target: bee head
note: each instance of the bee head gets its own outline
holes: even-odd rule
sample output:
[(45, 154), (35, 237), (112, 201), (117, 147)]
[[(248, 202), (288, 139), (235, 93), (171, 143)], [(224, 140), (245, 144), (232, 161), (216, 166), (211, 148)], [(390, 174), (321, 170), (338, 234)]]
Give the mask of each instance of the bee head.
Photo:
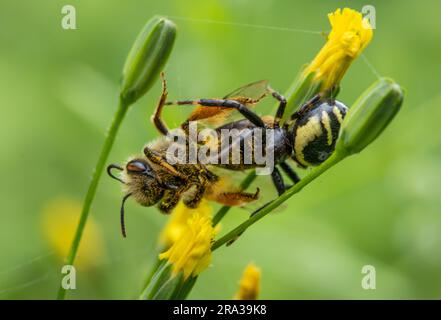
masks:
[[(123, 198), (120, 211), (121, 215), (121, 227), (123, 236), (126, 237), (124, 219), (124, 205), (126, 200), (131, 196), (140, 204), (143, 206), (151, 206), (157, 203), (163, 197), (164, 191), (159, 179), (154, 170), (149, 164), (146, 159), (140, 159), (139, 158), (128, 161), (124, 168), (116, 164), (109, 165), (107, 169), (108, 174), (113, 178), (124, 184), (125, 195)], [(116, 169), (122, 172), (122, 176), (120, 177), (113, 175), (112, 170)]]
[(150, 178), (155, 179), (155, 176), (153, 170), (146, 160), (142, 159), (134, 159), (129, 161), (126, 165), (126, 172), (128, 176), (144, 176)]
[(136, 201), (143, 206), (151, 206), (157, 203), (162, 198), (164, 190), (157, 172), (153, 169), (146, 159), (136, 158), (127, 162), (123, 173), (126, 193), (132, 194)]
[(292, 139), (293, 151), (292, 157), (296, 162), (305, 167), (318, 165), (323, 162), (331, 155), (335, 148), (341, 125), (347, 111), (347, 107), (341, 102), (334, 100), (322, 101), (316, 106), (301, 117), (295, 123), (290, 134)]

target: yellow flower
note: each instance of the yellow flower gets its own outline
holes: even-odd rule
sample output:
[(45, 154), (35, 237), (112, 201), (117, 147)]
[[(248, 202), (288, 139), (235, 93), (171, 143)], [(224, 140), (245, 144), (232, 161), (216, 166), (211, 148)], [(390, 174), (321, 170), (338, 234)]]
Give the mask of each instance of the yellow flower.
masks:
[(159, 260), (166, 259), (172, 264), (173, 275), (183, 271), (184, 279), (186, 279), (190, 276), (195, 276), (207, 268), (211, 261), (211, 248), (212, 240), (215, 235), (215, 231), (212, 225), (212, 221), (210, 217), (202, 213), (196, 212), (187, 220), (185, 227), (170, 248), (165, 252), (159, 255)]
[(260, 283), (261, 273), (260, 269), (256, 267), (253, 263), (250, 263), (245, 269), (242, 277), (239, 284), (239, 290), (235, 295), (234, 299), (239, 300), (256, 300), (258, 296), (260, 289)]
[(173, 211), (168, 222), (161, 233), (159, 240), (161, 244), (167, 248), (171, 246), (182, 234), (187, 227), (187, 222), (190, 217), (197, 213), (203, 216), (211, 217), (212, 209), (211, 207), (204, 198), (196, 209), (191, 209), (185, 206), (182, 200), (176, 207)]
[[(55, 199), (49, 202), (43, 210), (42, 225), (43, 233), (49, 244), (55, 252), (56, 256), (61, 259), (65, 259), (69, 251), (76, 229), (82, 208), (81, 204), (69, 198), (64, 197)], [(102, 261), (104, 249), (103, 248), (102, 236), (99, 227), (90, 216), (82, 238), (76, 262), (77, 267), (86, 269), (90, 267), (98, 265)]]
[(363, 18), (361, 13), (345, 7), (343, 10), (338, 9), (333, 13), (328, 14), (328, 18), (330, 22), (332, 29), (328, 36), (327, 41), (315, 58), (304, 71), (305, 76), (312, 72), (315, 72), (315, 79), (323, 82), (321, 86), (321, 90), (326, 90), (338, 85), (343, 76), (353, 60), (360, 55), (364, 48), (368, 45), (371, 40), (373, 35), (373, 31), (367, 19)]

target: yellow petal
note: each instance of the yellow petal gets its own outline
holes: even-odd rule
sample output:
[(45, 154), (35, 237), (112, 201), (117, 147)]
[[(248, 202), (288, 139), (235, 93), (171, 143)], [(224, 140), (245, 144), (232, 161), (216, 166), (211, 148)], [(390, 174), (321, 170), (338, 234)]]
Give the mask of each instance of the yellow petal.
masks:
[(354, 59), (358, 57), (371, 40), (374, 33), (367, 20), (363, 18), (361, 13), (345, 7), (343, 10), (338, 9), (333, 13), (329, 13), (328, 18), (332, 29), (328, 36), (326, 44), (322, 48), (314, 59), (305, 70), (304, 75), (315, 72), (315, 80), (322, 82), (321, 90), (328, 90), (334, 86), (338, 86), (346, 71)]
[(239, 300), (256, 300), (258, 296), (260, 289), (260, 283), (261, 273), (260, 269), (256, 267), (253, 263), (250, 263), (245, 269), (242, 277), (239, 284), (239, 289), (234, 298), (234, 299)]
[(215, 235), (215, 231), (212, 225), (211, 217), (203, 212), (196, 212), (188, 219), (178, 238), (173, 243), (169, 249), (159, 255), (159, 260), (166, 259), (172, 266), (173, 273), (176, 274), (183, 271), (184, 279), (186, 279), (190, 276), (196, 276), (208, 267), (211, 261), (211, 247), (212, 241)]
[(179, 238), (187, 226), (187, 220), (191, 217), (196, 213), (198, 213), (204, 216), (211, 216), (212, 209), (208, 202), (204, 198), (196, 209), (191, 209), (185, 206), (182, 200), (176, 207), (173, 211), (168, 222), (161, 233), (159, 240), (161, 244), (168, 248)]

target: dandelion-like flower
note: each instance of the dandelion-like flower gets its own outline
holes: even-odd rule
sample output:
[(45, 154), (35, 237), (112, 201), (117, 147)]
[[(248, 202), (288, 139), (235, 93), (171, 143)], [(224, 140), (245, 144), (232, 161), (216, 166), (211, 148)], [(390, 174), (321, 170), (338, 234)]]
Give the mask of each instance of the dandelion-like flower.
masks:
[(253, 263), (250, 263), (245, 269), (242, 277), (239, 284), (239, 289), (234, 298), (234, 299), (239, 300), (256, 300), (258, 296), (260, 289), (260, 283), (261, 273), (260, 269), (256, 267)]
[(207, 200), (203, 199), (202, 200), (197, 208), (193, 209), (188, 208), (182, 201), (179, 203), (173, 211), (168, 222), (162, 231), (159, 240), (159, 242), (167, 248), (177, 241), (182, 234), (187, 228), (187, 222), (193, 215), (197, 213), (203, 216), (210, 217), (212, 213), (212, 209)]
[[(53, 249), (57, 257), (64, 259), (68, 254), (82, 208), (80, 203), (66, 197), (61, 197), (53, 200), (48, 203), (43, 210), (42, 225), (43, 233), (49, 244)], [(99, 227), (91, 217), (83, 233), (83, 240), (80, 246), (76, 265), (84, 269), (95, 266), (103, 259), (103, 247), (102, 236)]]
[(303, 74), (307, 75), (312, 72), (315, 72), (315, 79), (322, 82), (321, 89), (326, 90), (338, 85), (343, 76), (353, 60), (358, 57), (371, 40), (373, 35), (373, 31), (367, 19), (362, 17), (361, 13), (345, 7), (343, 10), (338, 9), (333, 13), (328, 14), (328, 18), (331, 25), (332, 29), (327, 38), (327, 42), (322, 48), (314, 59), (305, 70)]
[(195, 276), (199, 274), (208, 267), (211, 261), (211, 249), (212, 241), (215, 235), (215, 231), (212, 225), (212, 221), (210, 217), (202, 213), (196, 212), (187, 220), (185, 228), (181, 231), (177, 239), (167, 251), (159, 255), (159, 259), (167, 259), (172, 266), (173, 274), (183, 273), (184, 279), (186, 279), (191, 276)]

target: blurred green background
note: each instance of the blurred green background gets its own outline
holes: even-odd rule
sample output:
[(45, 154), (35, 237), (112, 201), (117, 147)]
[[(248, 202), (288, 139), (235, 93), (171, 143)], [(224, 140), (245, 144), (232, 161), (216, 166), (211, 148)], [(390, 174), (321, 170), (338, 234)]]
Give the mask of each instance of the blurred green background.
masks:
[[(406, 89), (405, 103), (401, 112), (381, 137), (360, 154), (345, 160), (288, 201), (285, 207), (256, 224), (233, 245), (216, 251), (211, 267), (202, 274), (190, 296), (197, 299), (228, 299), (233, 296), (245, 265), (252, 260), (262, 269), (261, 298), (273, 299), (348, 298), (441, 298), (441, 137), (440, 130), (441, 108), (441, 34), (439, 1), (299, 1), (251, 0), (77, 1), (8, 1), (0, 2), (0, 79), (1, 105), (0, 128), (1, 206), (0, 223), (0, 299), (55, 299), (60, 276), (61, 259), (48, 238), (48, 229), (44, 227), (45, 208), (56, 199), (68, 197), (81, 204), (109, 122), (116, 108), (119, 77), (124, 60), (135, 37), (146, 21), (155, 14), (169, 15), (177, 23), (180, 33), (166, 69), (171, 99), (221, 96), (239, 86), (260, 79), (268, 79), (273, 87), (283, 92), (294, 79), (300, 67), (312, 59), (325, 41), (319, 34), (256, 27), (259, 25), (317, 31), (330, 30), (326, 14), (344, 5), (359, 10), (366, 4), (375, 5), (377, 17), (373, 41), (364, 53), (380, 74), (392, 77)], [(100, 251), (94, 264), (77, 272), (77, 289), (68, 293), (71, 299), (136, 299), (156, 254), (156, 238), (167, 219), (154, 208), (143, 208), (130, 201), (127, 206), (128, 239), (121, 238), (119, 227), (120, 186), (104, 174), (90, 214), (100, 231), (95, 249)], [(159, 83), (132, 107), (122, 127), (108, 162), (124, 162), (127, 157), (141, 152), (143, 144), (159, 136), (148, 120), (161, 91)], [(340, 99), (349, 105), (377, 77), (360, 57), (351, 67), (343, 81)], [(78, 30), (62, 30), (61, 25), (61, 7), (66, 4), (75, 5)], [(361, 286), (363, 265), (373, 265), (376, 269), (376, 290), (364, 290)], [(247, 211), (235, 208), (223, 222), (223, 233), (247, 218)], [(167, 122), (176, 125), (185, 118), (186, 111), (174, 107), (166, 112)], [(236, 22), (224, 24), (194, 21), (188, 19)], [(268, 184), (269, 177), (262, 177), (258, 184)], [(259, 111), (269, 110), (272, 104), (265, 104)], [(91, 243), (83, 242), (82, 247), (91, 247)]]

